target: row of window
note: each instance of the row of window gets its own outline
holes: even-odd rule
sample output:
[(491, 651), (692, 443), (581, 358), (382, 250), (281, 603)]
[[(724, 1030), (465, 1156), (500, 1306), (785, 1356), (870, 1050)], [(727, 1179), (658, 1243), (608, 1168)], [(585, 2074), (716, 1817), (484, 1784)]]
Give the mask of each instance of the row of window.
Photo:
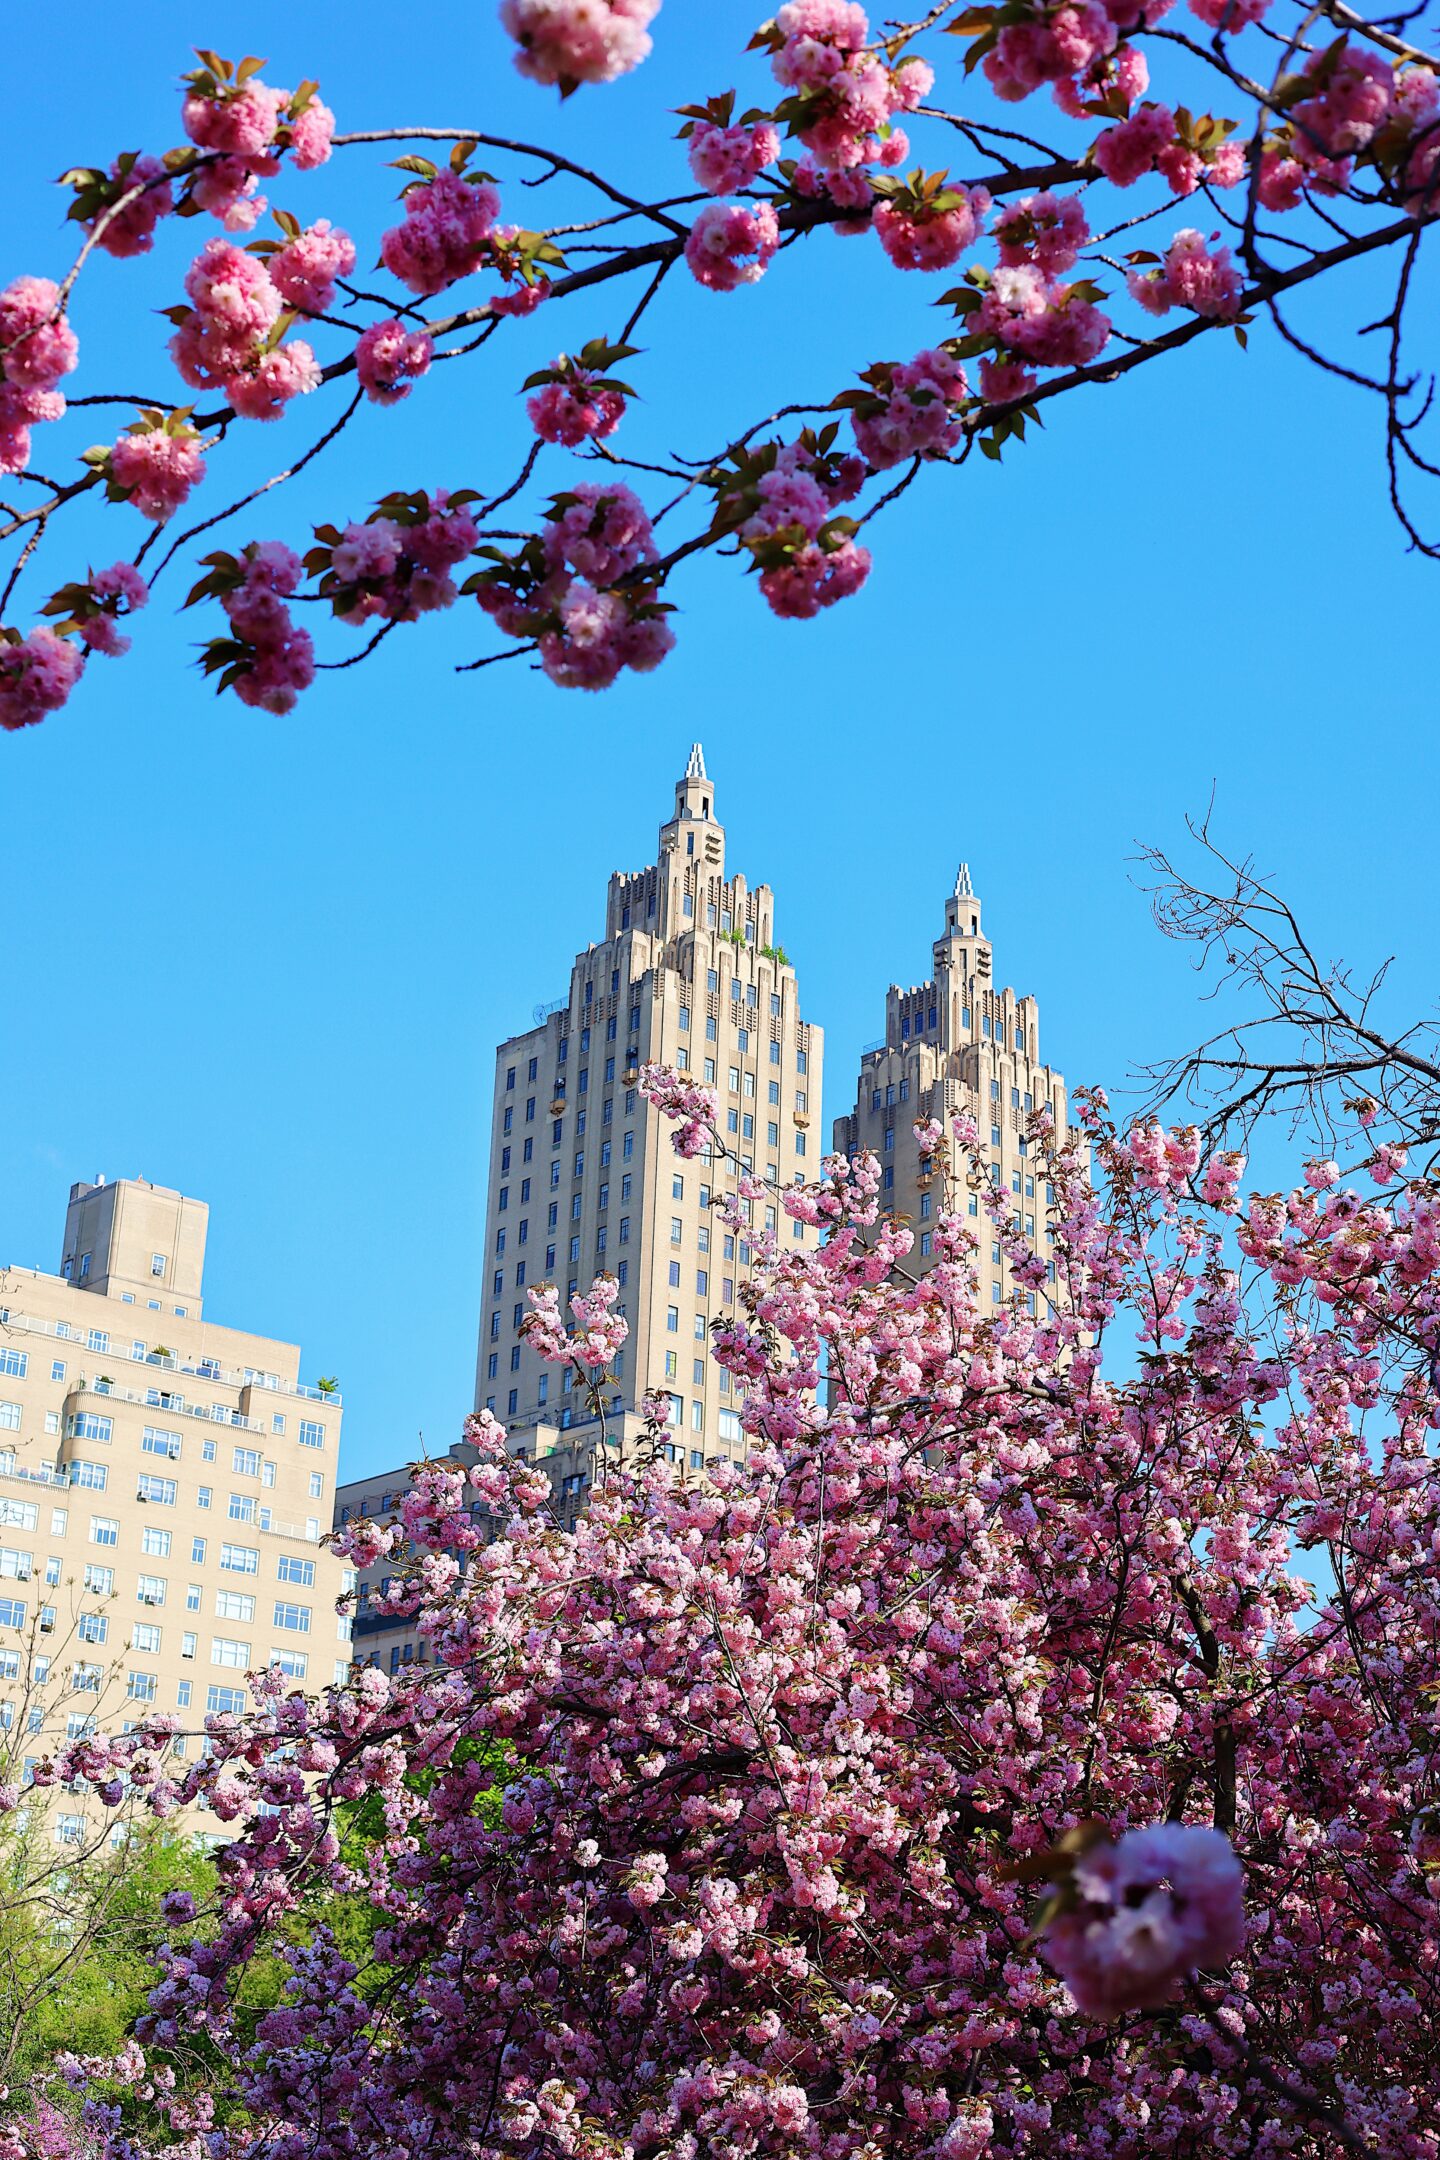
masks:
[[(295, 1554), (277, 1555), (276, 1581), (313, 1588), (315, 1580), (315, 1561)], [(27, 1582), (36, 1577), (34, 1553), (0, 1546), (0, 1579)], [(114, 1566), (88, 1561), (82, 1569), (82, 1585), (87, 1593), (106, 1598), (114, 1596), (116, 1577)], [(169, 1585), (166, 1577), (141, 1572), (137, 1577), (136, 1598), (142, 1604), (161, 1607), (167, 1602)], [(42, 1578), (48, 1587), (58, 1587), (63, 1579), (63, 1557), (51, 1554), (46, 1560)], [(186, 1610), (200, 1611), (203, 1586), (191, 1583), (186, 1595)], [(218, 1617), (237, 1617), (228, 1607), (222, 1611), (221, 1601), (245, 1597), (243, 1593), (216, 1591)], [(226, 1547), (224, 1551), (251, 1555), (252, 1548)], [(258, 1549), (253, 1549), (257, 1567), (245, 1566), (244, 1572), (258, 1572)], [(252, 1611), (239, 1617), (253, 1617), (254, 1597), (247, 1599)], [(170, 1535), (167, 1531), (165, 1550), (168, 1554)]]

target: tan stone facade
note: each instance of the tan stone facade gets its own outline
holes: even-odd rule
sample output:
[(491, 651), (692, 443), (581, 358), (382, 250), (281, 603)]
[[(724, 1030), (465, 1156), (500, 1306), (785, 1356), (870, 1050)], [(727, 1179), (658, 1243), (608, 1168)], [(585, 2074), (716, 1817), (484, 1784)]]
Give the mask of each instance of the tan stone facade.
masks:
[[(710, 1321), (731, 1312), (750, 1263), (750, 1244), (718, 1221), (711, 1203), (734, 1185), (734, 1165), (676, 1157), (669, 1125), (637, 1093), (638, 1070), (647, 1063), (673, 1064), (717, 1093), (722, 1131), (745, 1166), (779, 1184), (806, 1177), (817, 1167), (823, 1037), (801, 1014), (797, 975), (777, 936), (773, 891), (729, 870), (713, 789), (697, 744), (659, 837), (658, 861), (644, 870), (610, 876), (604, 937), (576, 956), (567, 997), (497, 1049), (486, 1236), (486, 1276), (475, 1402), (492, 1409), (527, 1453), (539, 1452), (552, 1431), (577, 1455), (567, 1498), (582, 1502), (595, 1419), (566, 1389), (566, 1373), (536, 1356), (520, 1333), (529, 1285), (554, 1280), (564, 1300), (602, 1272), (617, 1276), (630, 1331), (610, 1404), (631, 1413), (648, 1391), (667, 1393), (672, 1405), (671, 1459), (699, 1473), (710, 1459), (740, 1454), (744, 1445), (729, 1379), (707, 1356)], [(781, 1222), (782, 1235), (813, 1241), (815, 1230)]]
[[(992, 1179), (1005, 1185), (1035, 1251), (1046, 1253), (1045, 1182), (1024, 1132), (1033, 1107), (1051, 1105), (1058, 1139), (1068, 1132), (1068, 1101), (1062, 1075), (1040, 1061), (1038, 1002), (995, 982), (993, 953), (967, 867), (963, 863), (946, 905), (944, 931), (933, 945), (930, 981), (887, 991), (885, 1036), (863, 1051), (854, 1111), (833, 1123), (834, 1149), (849, 1155), (871, 1150), (881, 1162), (883, 1210), (912, 1224), (917, 1241), (912, 1263), (923, 1269), (932, 1261), (930, 1225), (941, 1207), (942, 1179), (926, 1175), (913, 1127), (933, 1117), (944, 1125), (952, 1169), (964, 1169), (949, 1125), (956, 1114), (969, 1113), (977, 1125)], [(981, 1241), (978, 1263), (981, 1302), (999, 1306), (1013, 1290), (978, 1199), (962, 1183), (959, 1189)]]
[[(208, 1213), (204, 1203), (139, 1179), (72, 1187), (59, 1274), (14, 1266), (0, 1269), (0, 1750), (18, 1772), (87, 1725), (113, 1731), (160, 1710), (194, 1733), (208, 1712), (246, 1706), (246, 1672), (278, 1661), (297, 1686), (313, 1692), (344, 1674), (349, 1662), (349, 1623), (334, 1612), (347, 1572), (320, 1539), (331, 1528), (342, 1416), (339, 1394), (301, 1383), (298, 1347), (205, 1320), (201, 1293)], [(85, 1795), (55, 1794), (56, 1836), (85, 1813)]]

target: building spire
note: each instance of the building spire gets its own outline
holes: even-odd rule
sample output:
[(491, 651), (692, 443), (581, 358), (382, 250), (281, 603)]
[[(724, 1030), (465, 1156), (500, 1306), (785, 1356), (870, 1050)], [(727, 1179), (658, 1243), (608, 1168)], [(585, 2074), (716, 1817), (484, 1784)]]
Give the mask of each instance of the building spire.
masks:
[(705, 780), (708, 776), (706, 770), (702, 745), (697, 742), (692, 744), (684, 778), (688, 780)]
[(968, 863), (962, 860), (959, 865), (954, 887), (954, 897), (974, 898), (974, 891), (971, 881)]

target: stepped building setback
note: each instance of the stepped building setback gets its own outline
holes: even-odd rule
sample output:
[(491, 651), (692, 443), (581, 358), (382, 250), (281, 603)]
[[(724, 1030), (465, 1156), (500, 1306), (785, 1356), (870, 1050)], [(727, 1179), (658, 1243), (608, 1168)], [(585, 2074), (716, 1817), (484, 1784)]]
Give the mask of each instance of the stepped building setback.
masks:
[[(528, 1285), (554, 1280), (564, 1301), (602, 1272), (616, 1276), (630, 1330), (613, 1393), (611, 1440), (627, 1435), (644, 1394), (665, 1393), (671, 1402), (671, 1459), (701, 1472), (710, 1459), (741, 1454), (744, 1444), (729, 1378), (707, 1356), (710, 1322), (732, 1312), (750, 1261), (750, 1245), (716, 1219), (711, 1201), (734, 1184), (733, 1165), (681, 1160), (671, 1148), (672, 1126), (638, 1095), (638, 1072), (647, 1063), (674, 1065), (717, 1093), (723, 1132), (745, 1166), (779, 1184), (805, 1178), (815, 1166), (822, 1069), (822, 1032), (802, 1018), (797, 975), (777, 936), (774, 892), (729, 869), (713, 789), (699, 744), (693, 747), (651, 867), (609, 877), (604, 938), (578, 953), (566, 996), (497, 1049), (476, 1401), (506, 1423), (517, 1449), (539, 1456), (567, 1450), (575, 1459), (561, 1479), (562, 1502), (581, 1502), (591, 1477), (596, 1422), (584, 1399), (571, 1399), (568, 1372), (539, 1358), (521, 1333)], [(796, 1222), (785, 1234), (814, 1239), (815, 1232)]]
[[(923, 1270), (933, 1260), (931, 1223), (941, 1204), (940, 1182), (921, 1160), (913, 1127), (932, 1118), (943, 1125), (952, 1170), (969, 1173), (950, 1128), (953, 1117), (967, 1112), (976, 1122), (992, 1180), (1007, 1186), (1032, 1248), (1045, 1253), (1045, 1188), (1024, 1132), (1032, 1109), (1049, 1104), (1059, 1140), (1068, 1132), (1068, 1102), (1063, 1077), (1040, 1060), (1038, 1002), (995, 983), (992, 950), (967, 865), (962, 863), (946, 905), (943, 934), (933, 943), (930, 981), (887, 991), (885, 1035), (863, 1051), (854, 1111), (834, 1121), (834, 1150), (851, 1156), (869, 1149), (881, 1162), (884, 1212), (910, 1222), (918, 1239), (910, 1264)], [(988, 1237), (976, 1194), (967, 1192), (963, 1201), (983, 1240), (977, 1258), (981, 1302), (998, 1306), (1012, 1293), (998, 1244)]]
[[(348, 1572), (321, 1539), (331, 1526), (342, 1414), (338, 1392), (302, 1383), (298, 1347), (205, 1319), (201, 1292), (208, 1220), (205, 1203), (137, 1178), (72, 1186), (58, 1275), (16, 1266), (0, 1268), (0, 1752), (25, 1784), (37, 1760), (88, 1729), (115, 1731), (164, 1711), (194, 1735), (207, 1714), (247, 1709), (246, 1672), (273, 1664), (310, 1692), (346, 1675), (350, 1624), (334, 1611)], [(55, 1837), (84, 1843), (99, 1811), (83, 1790), (52, 1793)], [(181, 1737), (177, 1755), (198, 1745)]]

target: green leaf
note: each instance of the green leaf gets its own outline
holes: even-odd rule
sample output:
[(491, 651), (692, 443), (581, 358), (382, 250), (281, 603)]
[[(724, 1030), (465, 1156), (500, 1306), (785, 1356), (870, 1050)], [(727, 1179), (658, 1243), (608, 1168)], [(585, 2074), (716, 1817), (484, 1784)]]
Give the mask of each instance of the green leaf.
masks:
[(393, 169), (399, 170), (427, 181), (434, 180), (438, 175), (438, 167), (428, 159), (417, 155), (408, 154), (390, 162)]

